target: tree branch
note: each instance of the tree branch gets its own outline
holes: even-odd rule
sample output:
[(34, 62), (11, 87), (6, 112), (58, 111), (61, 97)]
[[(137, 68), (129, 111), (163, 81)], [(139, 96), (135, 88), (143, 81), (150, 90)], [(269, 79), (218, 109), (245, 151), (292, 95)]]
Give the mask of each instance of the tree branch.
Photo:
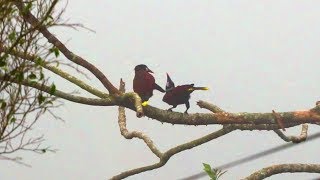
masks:
[(213, 133), (212, 133), (187, 143), (182, 144), (170, 149), (164, 153), (160, 156), (160, 160), (159, 162), (152, 165), (147, 166), (134, 169), (123, 172), (111, 178), (112, 179), (114, 180), (121, 179), (137, 174), (143, 172), (159, 168), (166, 164), (169, 159), (174, 155), (181, 152), (198, 146), (217, 138), (229, 133), (233, 131), (235, 129), (227, 127), (228, 128), (225, 127)]
[(262, 169), (256, 172), (245, 178), (243, 179), (246, 180), (260, 180), (271, 176), (276, 174), (287, 173), (308, 172), (306, 173), (320, 173), (320, 165), (316, 164), (278, 164), (280, 165), (275, 165), (268, 167)]
[(201, 100), (197, 102), (197, 104), (200, 108), (204, 108), (214, 113), (222, 113), (226, 112), (217, 106), (208, 102), (202, 101)]
[[(244, 112), (240, 113), (201, 113), (187, 114), (163, 110), (149, 106), (144, 107), (144, 112), (147, 117), (163, 122), (174, 124), (194, 125), (198, 125), (221, 124), (221, 125), (228, 124), (247, 124), (258, 125), (265, 124), (268, 128), (270, 124), (271, 125), (278, 124), (274, 121), (274, 117), (272, 113), (248, 113)], [(283, 112), (277, 114), (281, 114), (283, 122), (285, 127), (292, 127), (292, 124), (300, 124), (307, 123), (316, 124), (320, 122), (320, 108), (312, 108), (314, 109), (301, 111)], [(279, 130), (279, 127), (275, 128)]]
[[(45, 61), (39, 64), (41, 66), (47, 69), (63, 78), (76, 85), (90, 93), (101, 98), (105, 98), (109, 97), (109, 95), (96, 89), (89, 85), (85, 83), (79, 79), (63, 71), (56, 67), (50, 65)], [(20, 58), (23, 59), (36, 63), (37, 56), (14, 50), (10, 50), (10, 49), (2, 45), (1, 41), (0, 43), (0, 53), (3, 52)]]
[[(83, 104), (99, 106), (110, 106), (117, 105), (113, 99), (111, 98), (98, 99), (96, 98), (87, 98), (80, 96), (71, 95), (70, 93), (66, 93), (62, 91), (58, 90), (56, 90), (53, 95), (61, 98), (67, 100), (78, 103)], [(18, 80), (11, 78), (3, 76), (0, 76), (0, 80), (5, 81), (9, 81), (17, 84), (21, 84), (25, 86), (32, 87), (36, 89), (40, 90), (49, 94), (51, 93), (51, 87), (48, 86), (43, 84), (39, 84), (39, 83), (26, 80), (22, 80), (20, 83)]]
[[(100, 99), (96, 98), (87, 98), (79, 96), (76, 96), (57, 90), (54, 95), (56, 96), (73, 102), (97, 106), (123, 106), (131, 109), (137, 112), (137, 116), (143, 114), (144, 112), (147, 117), (163, 122), (174, 124), (195, 125), (206, 125), (215, 124), (226, 125), (231, 124), (235, 128), (245, 130), (272, 130), (280, 128), (275, 123), (274, 118), (272, 113), (201, 113), (189, 114), (187, 115), (183, 113), (171, 112), (150, 106), (143, 107), (143, 111), (142, 112), (138, 110), (142, 110), (141, 99), (136, 93), (127, 93), (120, 96)], [(283, 112), (281, 113), (286, 127), (291, 127), (305, 123), (318, 124), (320, 121), (320, 113), (318, 108), (313, 108), (310, 110), (301, 111)], [(31, 87), (50, 93), (50, 87), (34, 82), (24, 80), (21, 83), (14, 79), (7, 79), (0, 75), (0, 80), (5, 80)]]
[(301, 134), (298, 136), (288, 136), (284, 135), (281, 131), (277, 129), (273, 131), (280, 137), (280, 138), (287, 142), (299, 143), (306, 140), (307, 138), (308, 126), (307, 124), (303, 124), (301, 130)]
[(277, 113), (273, 110), (272, 111), (273, 115), (275, 120), (279, 126), (283, 131), (286, 131), (283, 123), (281, 115)]
[(112, 85), (112, 84), (102, 72), (92, 64), (87, 61), (86, 60), (70, 51), (62, 42), (51, 33), (48, 30), (45, 26), (41, 25), (39, 21), (30, 11), (26, 10), (25, 6), (23, 2), (19, 0), (15, 0), (14, 2), (17, 7), (25, 20), (34, 27), (40, 26), (37, 29), (42, 33), (45, 38), (62, 52), (65, 56), (67, 58), (71, 61), (87, 69), (96, 76), (109, 92), (110, 94), (115, 95), (119, 95), (121, 94), (119, 90)]
[[(154, 144), (152, 140), (146, 135), (141, 132), (137, 131), (135, 131), (129, 132), (126, 126), (126, 121), (125, 108), (121, 106), (119, 106), (118, 111), (119, 111), (118, 122), (120, 129), (121, 135), (122, 135), (127, 139), (138, 138), (143, 140), (149, 148), (157, 157), (161, 158), (162, 154)], [(124, 83), (121, 78), (120, 82), (120, 86), (119, 90), (123, 93), (125, 93), (125, 83)]]

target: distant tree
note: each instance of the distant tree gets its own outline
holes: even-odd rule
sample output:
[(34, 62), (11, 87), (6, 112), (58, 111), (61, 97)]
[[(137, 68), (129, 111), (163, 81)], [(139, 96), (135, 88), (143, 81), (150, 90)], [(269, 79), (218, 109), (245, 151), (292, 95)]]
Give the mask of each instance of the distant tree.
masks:
[[(79, 24), (69, 24), (61, 19), (64, 9), (60, 10), (56, 8), (58, 0), (0, 0), (0, 117), (0, 158), (7, 159), (22, 163), (20, 159), (6, 156), (21, 150), (43, 153), (53, 150), (42, 146), (43, 137), (35, 136), (31, 131), (38, 119), (45, 113), (50, 113), (54, 118), (59, 119), (51, 110), (62, 105), (60, 99), (95, 106), (119, 106), (118, 124), (122, 135), (128, 139), (137, 138), (142, 139), (149, 148), (159, 159), (158, 163), (122, 172), (111, 179), (121, 179), (132, 175), (162, 167), (174, 155), (185, 150), (198, 146), (236, 130), (272, 130), (285, 141), (296, 143), (306, 140), (308, 126), (304, 123), (318, 124), (320, 120), (320, 104), (309, 110), (277, 113), (273, 111), (269, 113), (232, 113), (224, 111), (217, 106), (203, 101), (198, 102), (199, 106), (212, 112), (208, 113), (185, 114), (163, 110), (150, 106), (142, 107), (140, 97), (134, 92), (125, 93), (125, 83), (120, 80), (120, 87), (116, 88), (107, 78), (105, 74), (87, 60), (75, 54), (48, 29), (57, 26), (63, 26), (71, 28), (84, 27)], [(138, 118), (145, 116), (164, 123), (192, 125), (224, 125), (221, 129), (205, 136), (177, 146), (164, 152), (160, 151), (149, 137), (141, 132), (135, 131), (131, 132), (126, 127), (125, 107), (135, 111)], [(319, 165), (292, 164), (288, 165), (276, 165), (262, 170), (251, 175), (247, 179), (261, 179), (278, 173), (291, 172), (320, 172)], [(61, 91), (52, 80), (55, 75), (69, 81), (70, 85), (75, 85), (92, 94), (96, 98), (90, 98)], [(104, 86), (108, 93), (104, 90), (100, 90), (86, 83), (86, 74), (78, 69), (79, 65), (93, 74)], [(280, 129), (296, 126), (303, 124), (301, 134), (297, 137), (284, 135)], [(83, 75), (84, 78), (79, 79), (62, 68), (67, 67), (77, 71), (79, 75)]]

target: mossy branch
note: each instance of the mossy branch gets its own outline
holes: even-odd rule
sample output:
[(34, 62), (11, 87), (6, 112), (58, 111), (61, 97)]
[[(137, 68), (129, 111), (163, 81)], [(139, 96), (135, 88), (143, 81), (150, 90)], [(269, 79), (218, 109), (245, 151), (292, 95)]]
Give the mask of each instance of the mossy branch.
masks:
[(246, 180), (259, 180), (264, 179), (273, 175), (284, 173), (303, 173), (301, 172), (310, 173), (320, 173), (320, 165), (318, 164), (278, 164), (280, 165), (275, 165), (268, 167), (262, 169), (256, 172), (245, 178), (243, 179)]
[[(135, 93), (131, 92), (123, 94), (119, 96), (110, 96), (107, 98), (89, 98), (71, 95), (67, 93), (57, 90), (55, 96), (77, 103), (86, 104), (96, 106), (123, 106), (128, 108), (137, 112), (137, 116), (143, 114), (148, 117), (158, 121), (172, 124), (195, 125), (211, 125), (215, 124), (226, 125), (231, 125), (235, 128), (243, 130), (274, 130), (280, 128), (274, 120), (273, 113), (201, 113), (187, 114), (169, 111), (150, 106), (142, 107), (141, 104), (141, 98)], [(320, 122), (320, 110), (316, 107), (310, 110), (300, 111), (284, 112), (280, 113), (283, 119), (284, 125), (287, 128), (306, 123), (317, 124)], [(9, 81), (38, 89), (48, 93), (50, 91), (50, 87), (37, 83), (25, 80), (19, 83), (16, 79), (5, 78), (0, 76), (1, 80)]]

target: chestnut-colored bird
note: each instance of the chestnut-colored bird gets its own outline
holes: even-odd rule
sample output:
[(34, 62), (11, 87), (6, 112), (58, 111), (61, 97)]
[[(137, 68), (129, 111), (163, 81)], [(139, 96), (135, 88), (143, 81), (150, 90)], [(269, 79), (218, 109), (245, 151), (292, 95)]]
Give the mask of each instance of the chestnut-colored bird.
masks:
[(190, 107), (189, 98), (190, 100), (190, 94), (195, 90), (207, 90), (210, 88), (204, 87), (194, 87), (194, 84), (181, 85), (176, 87), (175, 86), (169, 75), (167, 74), (166, 93), (163, 98), (163, 101), (170, 105), (172, 105), (172, 107), (167, 110), (172, 111), (172, 109), (177, 107), (177, 105), (184, 104), (185, 104), (186, 108), (185, 112), (187, 115), (187, 112)]
[(143, 106), (146, 106), (148, 103), (149, 98), (152, 97), (154, 88), (155, 89), (160, 91), (164, 93), (165, 91), (159, 85), (155, 83), (155, 79), (151, 73), (153, 73), (146, 65), (142, 64), (135, 66), (135, 76), (133, 80), (133, 90), (141, 97)]

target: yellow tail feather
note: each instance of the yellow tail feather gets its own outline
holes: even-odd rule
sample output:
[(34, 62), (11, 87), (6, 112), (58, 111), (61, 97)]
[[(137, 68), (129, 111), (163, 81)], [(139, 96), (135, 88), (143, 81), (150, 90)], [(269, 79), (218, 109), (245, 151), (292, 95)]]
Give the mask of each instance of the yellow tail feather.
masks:
[(207, 87), (191, 87), (193, 88), (189, 88), (188, 91), (201, 90), (209, 90), (209, 88)]

